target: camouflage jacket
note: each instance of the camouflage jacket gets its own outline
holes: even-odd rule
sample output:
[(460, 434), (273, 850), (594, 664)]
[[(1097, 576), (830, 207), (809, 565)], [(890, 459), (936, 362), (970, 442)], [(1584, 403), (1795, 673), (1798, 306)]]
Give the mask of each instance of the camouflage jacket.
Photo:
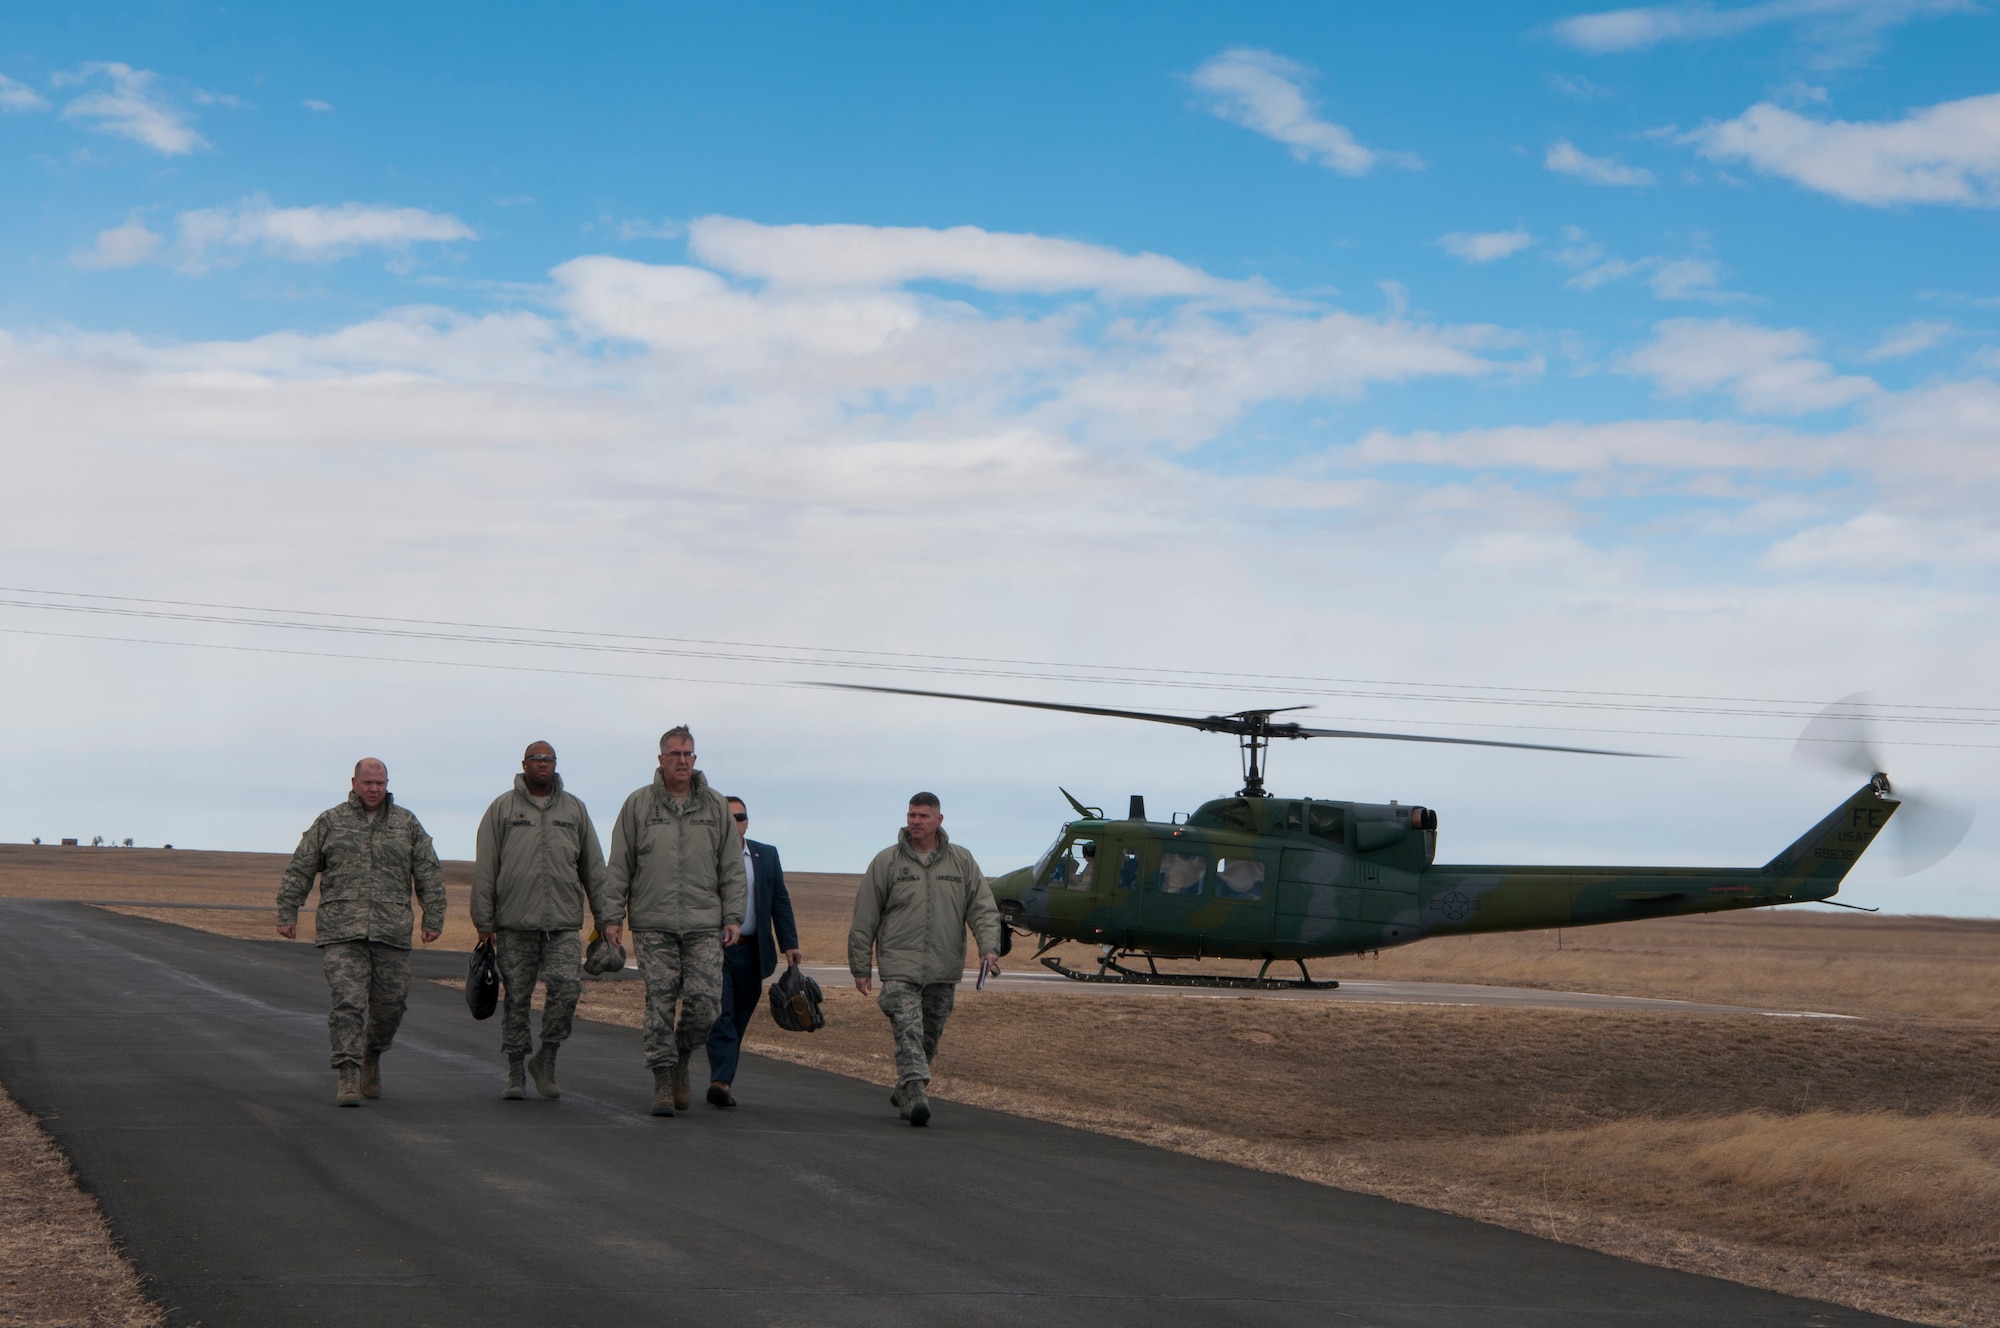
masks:
[(940, 827), (936, 849), (921, 855), (910, 844), (907, 831), (899, 832), (898, 843), (875, 856), (858, 890), (848, 945), (850, 970), (856, 978), (869, 978), (872, 962), (884, 980), (898, 979), (922, 984), (959, 981), (964, 973), (966, 928), (971, 928), (981, 954), (998, 953), (1001, 923), (998, 909), (976, 861), (966, 849), (952, 844)]
[(278, 925), (293, 925), (317, 875), (320, 889), (316, 944), (364, 940), (409, 949), (413, 930), (412, 888), (422, 904), (424, 930), (442, 931), (446, 900), (441, 868), (431, 840), (415, 816), (389, 797), (375, 816), (367, 814), (357, 795), (351, 794), (345, 802), (320, 814), (302, 837), (285, 872), (277, 897)]
[(656, 772), (650, 784), (628, 796), (615, 822), (607, 868), (609, 916), (600, 914), (599, 925), (615, 925), (627, 920), (632, 928), (678, 932), (717, 929), (744, 917), (748, 885), (744, 874), (741, 840), (725, 799), (710, 787), (703, 773), (695, 771), (689, 795), (677, 802), (666, 793), (662, 773)]
[(594, 917), (602, 917), (609, 909), (603, 854), (584, 803), (564, 791), (558, 774), (551, 796), (541, 805), (529, 794), (524, 776), (515, 776), (514, 788), (491, 803), (478, 825), (470, 912), (476, 931), (516, 930), (555, 931), (581, 928), (586, 897)]

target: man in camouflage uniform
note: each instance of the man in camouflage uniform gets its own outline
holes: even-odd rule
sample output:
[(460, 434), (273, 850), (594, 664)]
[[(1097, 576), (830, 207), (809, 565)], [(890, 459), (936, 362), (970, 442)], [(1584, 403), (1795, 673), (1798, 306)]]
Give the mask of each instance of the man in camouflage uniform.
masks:
[(608, 912), (600, 915), (600, 928), (616, 944), (622, 924), (629, 922), (646, 991), (642, 1039), (645, 1057), (654, 1077), (653, 1115), (670, 1116), (692, 1104), (687, 1062), (693, 1050), (703, 1045), (720, 1012), (724, 946), (735, 943), (748, 898), (740, 838), (725, 800), (695, 768), (694, 740), (686, 726), (676, 726), (661, 737), (659, 769), (650, 784), (629, 795), (615, 822), (608, 864)]
[(898, 1086), (890, 1101), (913, 1126), (925, 1126), (932, 1114), (924, 1089), (964, 970), (966, 930), (971, 929), (984, 965), (997, 965), (1001, 934), (1000, 914), (976, 861), (966, 849), (951, 843), (943, 830), (940, 801), (933, 793), (921, 792), (912, 796), (897, 844), (880, 852), (872, 861), (858, 891), (848, 945), (850, 968), (858, 992), (869, 995), (873, 970), (879, 968), (883, 986), (877, 1003), (893, 1025)]
[[(513, 788), (491, 803), (477, 830), (471, 913), (481, 942), (494, 942), (505, 994), (502, 1016), (502, 1049), (509, 1067), (504, 1100), (525, 1097), (524, 1068), (543, 1097), (560, 1097), (553, 1069), (559, 1047), (569, 1034), (580, 993), (581, 946), (578, 934), (586, 898), (598, 920), (608, 912), (603, 855), (584, 803), (564, 790), (553, 746), (539, 741), (528, 745)], [(538, 976), (546, 988), (540, 1047), (530, 1060), (530, 1009)]]
[(409, 984), (408, 956), (413, 925), (412, 889), (423, 907), (422, 939), (427, 945), (441, 934), (446, 901), (441, 868), (431, 840), (415, 816), (392, 800), (385, 763), (366, 757), (356, 764), (347, 801), (320, 814), (303, 836), (283, 876), (277, 898), (277, 931), (287, 939), (295, 939), (298, 911), (318, 877), (320, 896), (315, 932), (332, 998), (329, 1025), (332, 1066), (338, 1073), (337, 1105), (348, 1108), (380, 1095), (380, 1055), (389, 1048), (404, 1012)]

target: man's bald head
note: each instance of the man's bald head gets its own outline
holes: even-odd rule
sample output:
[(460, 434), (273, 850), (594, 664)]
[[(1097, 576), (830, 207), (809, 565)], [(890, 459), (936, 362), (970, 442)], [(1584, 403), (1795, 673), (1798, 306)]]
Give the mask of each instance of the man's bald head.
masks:
[(387, 799), (388, 775), (385, 763), (376, 758), (363, 758), (356, 763), (351, 783), (351, 788), (366, 810), (371, 814), (379, 810)]

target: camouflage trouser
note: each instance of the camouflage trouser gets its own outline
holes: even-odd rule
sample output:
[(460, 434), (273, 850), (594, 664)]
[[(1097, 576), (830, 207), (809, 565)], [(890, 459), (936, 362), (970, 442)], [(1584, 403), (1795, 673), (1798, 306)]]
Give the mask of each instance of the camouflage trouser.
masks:
[(543, 1044), (559, 1044), (569, 1036), (580, 993), (581, 943), (577, 931), (544, 932), (501, 929), (497, 933), (497, 963), (504, 986), (502, 1014), (502, 1050), (509, 1057), (531, 1052), (530, 1019), (532, 997), (538, 977), (546, 984), (546, 997), (541, 1026)]
[(333, 1068), (361, 1064), (367, 1051), (383, 1052), (390, 1046), (404, 1013), (409, 983), (409, 950), (365, 941), (331, 943), (322, 947), (324, 972), (331, 991), (332, 1003), (328, 1021)]
[[(646, 990), (642, 1042), (646, 1064), (654, 1069), (671, 1066), (705, 1044), (709, 1031), (720, 1015), (724, 956), (718, 929), (676, 933), (653, 930), (635, 930), (632, 934)], [(677, 1001), (680, 1007), (678, 1022), (674, 1013)]]
[(895, 1060), (899, 1084), (915, 1079), (928, 1083), (931, 1074), (930, 1063), (937, 1054), (939, 1042), (954, 1005), (957, 984), (946, 982), (920, 985), (906, 980), (882, 979), (878, 1005), (891, 1022), (895, 1043)]

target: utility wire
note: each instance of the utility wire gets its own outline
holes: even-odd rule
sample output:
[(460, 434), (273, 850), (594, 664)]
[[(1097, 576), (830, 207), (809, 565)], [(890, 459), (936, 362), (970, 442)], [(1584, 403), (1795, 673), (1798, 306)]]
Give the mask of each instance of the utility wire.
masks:
[[(371, 655), (222, 643), (61, 632), (0, 626), (0, 634), (60, 639), (129, 643), (291, 657), (566, 676), (591, 677), (633, 681), (806, 690), (818, 690), (825, 685), (804, 681), (690, 677), (557, 667), (546, 665), (520, 665), (414, 657)], [(1520, 731), (1659, 737), (1708, 738), (1744, 741), (1799, 741), (1788, 735), (1491, 723), (1451, 720), (1449, 726)], [(2000, 750), (2000, 744), (1894, 740), (1896, 746)], [(1338, 722), (1383, 723), (1381, 716), (1325, 716)], [(1204, 716), (1208, 711), (1182, 709), (1190, 716)], [(1808, 741), (1843, 742), (1838, 739), (1804, 739)]]
[[(443, 620), (398, 618), (0, 587), (0, 594), (46, 596), (43, 600), (0, 599), (0, 607), (245, 628), (316, 632), (449, 643), (829, 669), (1211, 690), (1222, 683), (1240, 691), (1255, 687), (1295, 694), (1391, 702), (1805, 720), (1825, 709), (1821, 702), (1460, 684), (1406, 683), (1288, 675), (1070, 664), (1050, 661), (890, 652), (508, 626)], [(1846, 713), (1892, 723), (1983, 727), (2000, 726), (2000, 708), (1869, 703), (1852, 705)], [(54, 602), (56, 596), (100, 601), (94, 604)], [(1646, 700), (1711, 704), (1640, 704)], [(1300, 683), (1346, 684), (1305, 688)], [(1450, 695), (1450, 691), (1477, 692), (1483, 695)]]

